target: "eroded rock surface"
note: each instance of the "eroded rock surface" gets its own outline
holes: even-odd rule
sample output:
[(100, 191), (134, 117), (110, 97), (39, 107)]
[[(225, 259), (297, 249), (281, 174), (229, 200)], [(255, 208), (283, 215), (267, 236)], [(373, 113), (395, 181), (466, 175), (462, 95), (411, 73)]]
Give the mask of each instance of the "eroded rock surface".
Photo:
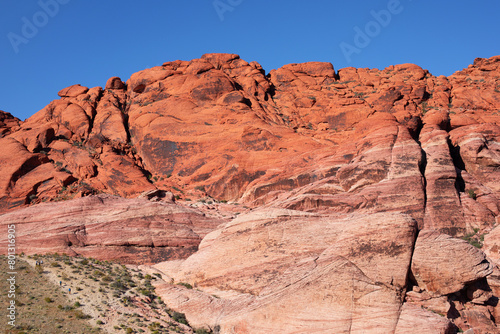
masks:
[[(98, 195), (67, 201), (63, 203), (46, 203), (0, 215), (1, 226), (13, 224), (16, 226), (16, 252), (29, 254), (54, 253), (85, 256), (103, 260), (113, 260), (121, 262), (142, 264), (159, 262), (164, 260), (185, 258), (195, 252), (202, 238), (222, 222), (208, 217), (198, 211), (180, 206), (170, 202), (158, 201), (152, 202), (145, 198), (137, 199), (128, 199), (107, 195)], [(2, 248), (7, 247), (5, 238), (0, 244)]]
[(234, 54), (209, 54), (191, 61), (173, 61), (133, 74), (127, 81), (112, 76), (103, 87), (70, 86), (59, 91), (60, 97), (24, 122), (0, 111), (0, 208), (2, 224), (18, 224), (20, 248), (28, 253), (63, 252), (133, 263), (154, 263), (167, 277), (195, 284), (200, 291), (185, 289), (165, 281), (158, 289), (169, 307), (186, 313), (190, 322), (226, 333), (299, 333), (303, 332), (346, 333), (450, 333), (460, 329), (487, 333), (496, 331), (498, 318), (500, 233), (498, 229), (500, 210), (500, 56), (480, 60), (448, 77), (437, 77), (414, 64), (393, 65), (383, 70), (347, 68), (336, 71), (332, 64), (319, 62), (287, 65), (268, 73), (256, 62), (249, 63)]
[(484, 253), (464, 240), (456, 239), (448, 235), (431, 230), (424, 230), (419, 233), (412, 260), (412, 273), (419, 286), (432, 294), (437, 296), (448, 295), (461, 290), (468, 283), (474, 282), (489, 275), (493, 272), (493, 266), (486, 258)]
[[(203, 290), (234, 291), (238, 294), (227, 299), (222, 295), (217, 303), (219, 315), (215, 319), (204, 318), (198, 314), (199, 303), (208, 303), (211, 299), (202, 295), (172, 301), (197, 325), (220, 326), (223, 332), (253, 333), (286, 332), (362, 332), (385, 333), (394, 331), (397, 323), (407, 280), (413, 246), (417, 230), (417, 223), (407, 215), (382, 213), (366, 216), (349, 215), (343, 218), (304, 213), (290, 210), (275, 209), (255, 212), (239, 217), (206, 237), (197, 252), (172, 271), (160, 263), (157, 267), (178, 282), (187, 282)], [(169, 301), (172, 297), (168, 287), (161, 291), (162, 299)]]

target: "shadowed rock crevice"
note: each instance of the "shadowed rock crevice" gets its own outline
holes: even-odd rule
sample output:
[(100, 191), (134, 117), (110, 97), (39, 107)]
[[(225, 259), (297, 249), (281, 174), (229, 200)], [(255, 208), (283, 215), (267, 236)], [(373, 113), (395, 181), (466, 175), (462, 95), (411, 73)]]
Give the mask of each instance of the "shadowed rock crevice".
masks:
[[(89, 134), (92, 133), (94, 126), (94, 125), (96, 114), (95, 110), (96, 108), (92, 108), (94, 109), (93, 112), (90, 113), (89, 118), (89, 128), (88, 132)], [(99, 103), (103, 95), (103, 91), (101, 90), (100, 89), (97, 95), (96, 95), (94, 103), (96, 107)]]
[(10, 188), (14, 187), (17, 181), (30, 172), (41, 165), (50, 161), (45, 155), (40, 154), (36, 154), (30, 158), (25, 161), (17, 170), (13, 172), (10, 178), (9, 187)]
[(454, 166), (455, 166), (457, 172), (457, 176), (455, 186), (457, 190), (457, 192), (465, 192), (465, 182), (462, 176), (462, 172), (467, 170), (466, 169), (465, 164), (460, 154), (460, 149), (461, 149), (459, 145), (454, 146), (449, 138), (448, 142), (451, 158), (452, 156)]
[(422, 176), (423, 187), (424, 197), (424, 204), (423, 208), (424, 212), (425, 212), (427, 205), (427, 180), (425, 175), (427, 164), (427, 159), (426, 152), (422, 149), (421, 148), (422, 158), (422, 159), (419, 165), (419, 169)]

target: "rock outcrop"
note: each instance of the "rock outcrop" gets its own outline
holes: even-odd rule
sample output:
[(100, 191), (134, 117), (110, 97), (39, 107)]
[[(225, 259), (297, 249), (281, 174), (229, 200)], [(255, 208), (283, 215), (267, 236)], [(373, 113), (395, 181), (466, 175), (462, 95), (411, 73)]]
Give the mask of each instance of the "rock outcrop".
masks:
[(28, 253), (63, 252), (131, 263), (149, 263), (171, 280), (193, 284), (200, 290), (189, 290), (165, 280), (157, 289), (170, 308), (186, 313), (190, 323), (224, 333), (315, 332), (454, 333), (457, 329), (488, 333), (498, 331), (500, 284), (500, 233), (498, 229), (500, 206), (500, 56), (475, 60), (471, 66), (450, 76), (435, 76), (414, 64), (393, 65), (383, 70), (347, 68), (336, 71), (330, 63), (316, 62), (286, 65), (267, 74), (257, 62), (247, 62), (233, 54), (209, 54), (191, 61), (174, 61), (135, 73), (126, 81), (112, 76), (103, 87), (88, 88), (77, 84), (61, 90), (57, 99), (24, 122), (0, 111), (0, 221), (19, 225), (19, 249)]
[[(124, 199), (116, 196), (98, 195), (63, 202), (45, 203), (8, 213), (1, 216), (3, 226), (14, 224), (16, 228), (16, 249), (18, 253), (34, 254), (53, 253), (84, 256), (102, 260), (112, 260), (134, 264), (156, 263), (161, 261), (186, 258), (196, 251), (202, 238), (222, 222), (214, 218), (207, 217), (199, 211), (174, 204), (169, 201), (151, 201), (146, 198), (136, 199)], [(6, 240), (0, 240), (0, 247), (6, 248)]]
[(432, 230), (422, 230), (419, 235), (412, 258), (412, 273), (419, 287), (424, 289), (435, 296), (449, 295), (463, 289), (467, 283), (475, 282), (482, 278), (486, 277), (493, 272), (492, 264), (486, 259), (486, 255), (478, 249), (463, 240), (453, 238), (448, 235), (442, 234)]
[[(403, 300), (417, 228), (417, 223), (407, 215), (382, 213), (365, 216), (348, 216), (344, 218), (311, 214), (296, 211), (275, 209), (254, 212), (241, 216), (207, 236), (203, 241), (198, 252), (190, 257), (171, 272), (160, 264), (158, 268), (178, 282), (187, 282), (202, 290), (234, 291), (235, 295), (228, 300), (220, 296), (220, 313), (210, 319), (204, 318), (198, 314), (199, 304), (193, 300), (209, 300), (205, 295), (175, 301), (194, 325), (220, 326), (222, 332), (254, 333), (287, 332), (330, 332), (347, 333), (351, 331), (378, 333), (387, 333), (395, 330)], [(162, 299), (170, 301), (172, 293), (161, 293)]]

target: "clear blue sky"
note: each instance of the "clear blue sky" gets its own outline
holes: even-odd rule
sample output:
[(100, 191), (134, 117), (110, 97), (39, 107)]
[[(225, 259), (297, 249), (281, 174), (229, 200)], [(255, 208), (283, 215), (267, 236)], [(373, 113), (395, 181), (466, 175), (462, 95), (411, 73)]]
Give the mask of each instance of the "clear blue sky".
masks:
[[(468, 1), (393, 0), (347, 1), (334, 0), (316, 1), (248, 0), (152, 1), (40, 0), (52, 6), (41, 6), (39, 0), (2, 0), (0, 4), (0, 108), (22, 119), (27, 118), (58, 97), (57, 92), (64, 87), (78, 83), (89, 87), (104, 86), (109, 76), (120, 76), (125, 82), (134, 72), (177, 59), (190, 60), (212, 52), (236, 53), (249, 62), (255, 60), (262, 64), (266, 72), (289, 63), (312, 61), (327, 61), (333, 63), (336, 70), (350, 66), (382, 69), (392, 64), (415, 63), (437, 75), (449, 75), (468, 66), (477, 57), (489, 57), (500, 54), (500, 2), (492, 0)], [(381, 15), (378, 22), (372, 13), (385, 10), (391, 15)], [(359, 31), (370, 34), (359, 38)]]

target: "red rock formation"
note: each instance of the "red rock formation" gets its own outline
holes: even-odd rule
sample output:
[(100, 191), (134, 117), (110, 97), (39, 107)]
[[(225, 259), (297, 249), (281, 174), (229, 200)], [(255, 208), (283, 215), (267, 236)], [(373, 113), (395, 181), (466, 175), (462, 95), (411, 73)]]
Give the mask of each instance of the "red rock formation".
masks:
[(19, 127), (20, 120), (16, 118), (9, 113), (0, 110), (0, 138), (4, 137), (12, 132), (12, 130), (17, 130), (18, 125)]
[[(74, 85), (59, 91), (60, 98), (23, 122), (0, 112), (0, 208), (2, 223), (46, 211), (55, 214), (66, 204), (42, 204), (18, 211), (11, 211), (47, 201), (57, 201), (102, 193), (134, 198), (141, 194), (167, 188), (180, 200), (173, 210), (148, 212), (147, 219), (135, 221), (123, 236), (118, 232), (127, 222), (102, 224), (108, 220), (81, 223), (97, 233), (82, 244), (66, 245), (75, 228), (64, 229), (55, 221), (47, 231), (50, 242), (45, 244), (30, 230), (38, 230), (44, 221), (32, 218), (23, 233), (33, 252), (68, 251), (132, 262), (184, 258), (194, 251), (206, 233), (199, 250), (183, 262), (168, 262), (158, 266), (176, 278), (189, 281), (207, 291), (187, 291), (167, 284), (162, 286), (163, 297), (198, 325), (222, 326), (223, 332), (278, 332), (309, 331), (314, 323), (325, 332), (359, 331), (408, 332), (412, 328), (445, 333), (459, 329), (492, 332), (500, 311), (493, 301), (499, 297), (500, 275), (493, 274), (500, 257), (500, 234), (498, 228), (500, 209), (500, 56), (475, 60), (473, 65), (448, 77), (437, 77), (413, 64), (394, 65), (383, 70), (346, 68), (336, 71), (331, 64), (316, 62), (286, 65), (267, 74), (257, 62), (249, 63), (232, 54), (209, 54), (191, 61), (174, 61), (133, 74), (125, 83), (118, 77), (110, 78), (104, 88)], [(203, 232), (189, 232), (184, 219), (177, 226), (177, 210), (194, 202), (212, 219), (187, 210), (199, 221), (210, 221)], [(186, 246), (170, 251), (148, 247), (153, 239)], [(226, 221), (246, 208), (260, 210), (216, 229), (216, 222)], [(87, 207), (67, 213), (77, 221), (94, 211)], [(480, 251), (450, 237), (463, 238), (485, 250), (491, 261)], [(110, 232), (102, 245), (95, 240), (108, 228)], [(228, 201), (243, 204), (202, 204), (206, 202)], [(69, 204), (78, 208), (83, 198)], [(421, 231), (413, 249), (417, 227)], [(221, 300), (209, 295), (215, 289)], [(163, 224), (153, 226), (159, 215)], [(133, 208), (141, 212), (136, 199)]]
[(486, 260), (486, 256), (478, 249), (463, 240), (453, 238), (448, 235), (442, 234), (432, 230), (422, 230), (419, 235), (412, 258), (412, 273), (419, 287), (423, 288), (432, 295), (437, 296), (449, 295), (461, 290), (469, 283), (474, 282), (491, 274), (493, 271), (492, 265)]
[[(107, 195), (97, 195), (64, 202), (46, 203), (11, 212), (2, 216), (1, 225), (16, 224), (16, 249), (18, 253), (35, 254), (56, 252), (61, 254), (78, 255), (104, 260), (115, 260), (120, 262), (141, 264), (158, 262), (170, 259), (185, 258), (197, 250), (198, 245), (202, 238), (220, 224), (221, 220), (207, 217), (199, 211), (183, 207), (167, 201), (150, 201), (146, 198), (136, 199), (128, 199)], [(0, 241), (2, 249), (6, 248), (6, 239)]]
[[(349, 216), (345, 218), (308, 214), (298, 211), (275, 209), (255, 212), (237, 218), (222, 228), (208, 235), (200, 245), (200, 250), (171, 272), (161, 265), (157, 266), (179, 282), (187, 282), (203, 290), (217, 291), (232, 290), (235, 294), (228, 300), (222, 300), (217, 311), (211, 310), (219, 315), (209, 323), (210, 328), (220, 325), (222, 332), (255, 333), (311, 331), (349, 332), (349, 328), (362, 332), (387, 333), (395, 330), (402, 301), (402, 291), (406, 283), (417, 225), (411, 217), (398, 214), (378, 214), (366, 216)], [(171, 305), (175, 304), (186, 313), (191, 322), (198, 326), (206, 324), (208, 319), (199, 314), (200, 304), (209, 302), (211, 298), (201, 295), (176, 300), (175, 294), (163, 287), (162, 299)]]

